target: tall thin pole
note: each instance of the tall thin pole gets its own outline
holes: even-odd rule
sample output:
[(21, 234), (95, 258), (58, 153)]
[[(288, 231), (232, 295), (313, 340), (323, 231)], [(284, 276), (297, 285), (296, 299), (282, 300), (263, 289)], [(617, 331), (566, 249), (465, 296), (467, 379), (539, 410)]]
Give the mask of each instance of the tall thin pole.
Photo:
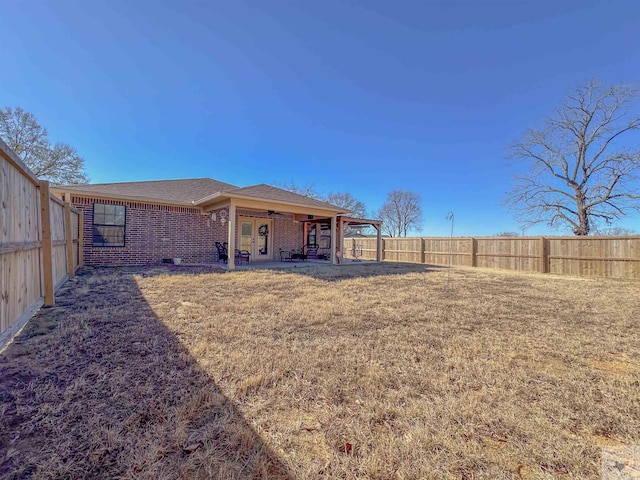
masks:
[(454, 213), (451, 211), (449, 211), (446, 217), (446, 219), (451, 221), (451, 228), (449, 246), (449, 269), (451, 269), (452, 255), (452, 241), (454, 225)]
[[(450, 282), (452, 258), (452, 242), (454, 223), (454, 214), (451, 210), (447, 214), (446, 219), (451, 221), (451, 227), (449, 243), (449, 267), (447, 273), (447, 279), (446, 284), (447, 296), (452, 300), (452, 292)], [(450, 306), (446, 308), (447, 321), (448, 319), (451, 308)]]

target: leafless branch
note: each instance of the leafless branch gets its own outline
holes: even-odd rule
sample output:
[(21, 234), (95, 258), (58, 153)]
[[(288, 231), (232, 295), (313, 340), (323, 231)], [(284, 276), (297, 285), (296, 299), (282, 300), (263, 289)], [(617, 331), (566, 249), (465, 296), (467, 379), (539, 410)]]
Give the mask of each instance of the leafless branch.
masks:
[(565, 101), (545, 123), (543, 128), (527, 131), (522, 140), (512, 145), (509, 157), (528, 166), (528, 172), (516, 178), (515, 186), (506, 201), (527, 224), (544, 222), (553, 225), (565, 225), (571, 227), (576, 235), (586, 235), (591, 229), (591, 222), (600, 219), (608, 222), (623, 215), (630, 209), (637, 209), (640, 190), (636, 174), (640, 171), (640, 152), (634, 143), (622, 143), (631, 132), (640, 130), (640, 117), (637, 102), (639, 89), (625, 85), (606, 86), (595, 79), (569, 93)]

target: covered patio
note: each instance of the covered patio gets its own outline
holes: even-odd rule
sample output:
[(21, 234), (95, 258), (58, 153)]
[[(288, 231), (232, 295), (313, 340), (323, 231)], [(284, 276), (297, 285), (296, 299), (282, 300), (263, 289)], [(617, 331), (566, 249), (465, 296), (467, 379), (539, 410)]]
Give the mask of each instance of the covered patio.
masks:
[[(268, 269), (297, 268), (317, 265), (346, 265), (354, 263), (373, 263), (381, 261), (382, 244), (381, 229), (381, 221), (340, 215), (338, 216), (334, 235), (331, 218), (304, 218), (297, 220), (303, 224), (303, 236), (305, 244), (315, 244), (319, 246), (317, 258), (294, 259), (288, 258), (284, 261), (279, 259), (234, 264), (233, 268), (229, 268), (228, 264), (224, 266), (227, 270), (238, 269)], [(347, 227), (374, 227), (377, 233), (376, 250), (376, 260), (364, 260), (355, 258), (346, 258), (345, 254), (349, 247), (344, 242), (344, 235)], [(322, 232), (329, 232), (329, 235), (323, 235)], [(336, 238), (337, 243), (333, 242), (332, 238)], [(331, 259), (330, 252), (335, 253)], [(337, 246), (332, 248), (332, 244)]]
[(319, 247), (319, 258), (309, 258), (305, 262), (336, 265), (342, 261), (343, 230), (347, 225), (358, 224), (372, 225), (380, 232), (380, 222), (373, 220), (358, 219), (346, 216), (347, 210), (324, 202), (299, 195), (266, 185), (260, 185), (231, 191), (222, 191), (199, 200), (193, 204), (202, 209), (204, 214), (210, 215), (212, 221), (220, 221), (226, 228), (226, 238), (219, 240), (230, 246), (226, 266), (227, 271), (239, 267), (233, 248), (250, 252), (250, 266), (276, 264), (282, 267), (286, 262), (280, 262), (279, 253), (273, 246), (278, 245), (278, 250), (300, 250), (304, 247), (313, 244)]

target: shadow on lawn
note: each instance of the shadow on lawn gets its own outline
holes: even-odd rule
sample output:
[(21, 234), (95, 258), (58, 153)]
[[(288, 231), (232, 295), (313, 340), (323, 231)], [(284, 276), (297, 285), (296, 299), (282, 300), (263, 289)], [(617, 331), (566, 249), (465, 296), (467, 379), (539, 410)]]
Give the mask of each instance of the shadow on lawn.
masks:
[[(40, 311), (0, 357), (0, 477), (9, 479), (26, 478), (292, 478), (285, 466), (263, 442), (237, 409), (176, 338), (158, 319), (141, 294), (132, 275), (136, 269), (86, 269), (58, 292), (58, 306)], [(167, 269), (145, 270), (145, 275), (167, 273)], [(185, 269), (176, 269), (176, 273), (185, 274)]]

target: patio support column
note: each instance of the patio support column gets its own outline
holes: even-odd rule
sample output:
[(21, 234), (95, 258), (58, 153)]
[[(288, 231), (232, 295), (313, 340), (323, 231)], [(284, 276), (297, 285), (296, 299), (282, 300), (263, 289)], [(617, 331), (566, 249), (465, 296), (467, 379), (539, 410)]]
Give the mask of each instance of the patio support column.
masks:
[(339, 260), (342, 261), (344, 260), (344, 228), (345, 224), (342, 217), (339, 217), (338, 234), (338, 248), (341, 252), (341, 256)]
[(302, 246), (307, 245), (309, 226), (308, 222), (303, 222), (303, 239)]
[(331, 228), (330, 232), (331, 238), (331, 264), (334, 265), (337, 263), (336, 248), (337, 247), (336, 243), (336, 237), (337, 217), (332, 215), (331, 220)]
[(375, 226), (377, 233), (377, 239), (376, 246), (377, 244), (376, 253), (376, 261), (379, 262), (382, 260), (382, 244), (381, 229), (381, 225), (376, 225), (378, 226)]
[(228, 249), (227, 253), (228, 257), (227, 264), (227, 270), (235, 270), (235, 254), (236, 232), (236, 206), (232, 200), (229, 205), (228, 226)]

